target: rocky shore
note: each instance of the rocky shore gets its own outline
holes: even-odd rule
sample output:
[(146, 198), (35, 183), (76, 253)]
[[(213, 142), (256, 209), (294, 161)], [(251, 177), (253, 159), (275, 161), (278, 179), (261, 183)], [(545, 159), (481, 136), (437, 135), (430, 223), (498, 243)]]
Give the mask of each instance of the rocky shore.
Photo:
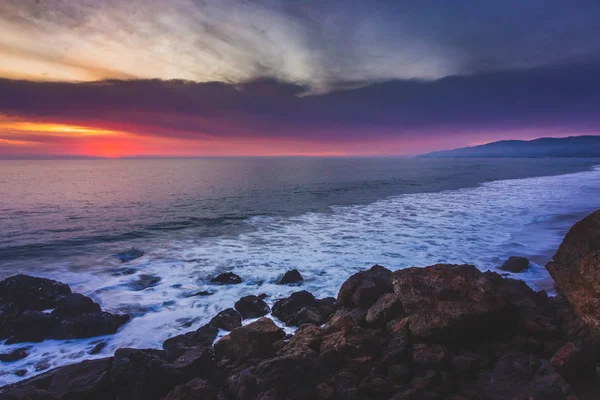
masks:
[[(65, 366), (0, 389), (0, 400), (112, 399), (116, 400), (253, 399), (474, 399), (507, 400), (600, 398), (600, 386), (596, 386), (600, 356), (600, 209), (572, 227), (547, 268), (555, 281), (558, 295), (550, 298), (544, 291), (536, 292), (521, 281), (492, 272), (482, 272), (471, 265), (436, 265), (392, 271), (378, 265), (350, 277), (340, 288), (337, 298), (318, 299), (301, 288), (302, 277), (297, 270), (287, 274), (280, 283), (299, 285), (297, 292), (276, 301), (271, 309), (260, 294), (244, 297), (199, 329), (166, 340), (162, 349), (119, 349), (112, 357)], [(75, 294), (59, 282), (17, 275), (0, 282), (0, 338), (15, 342), (62, 338), (88, 337), (115, 332), (127, 317), (104, 313), (91, 299)], [(527, 261), (512, 258), (502, 269), (517, 272), (527, 268)], [(270, 317), (298, 329), (289, 336)], [(222, 276), (219, 284), (238, 284), (238, 276)], [(218, 339), (220, 330), (230, 332)]]

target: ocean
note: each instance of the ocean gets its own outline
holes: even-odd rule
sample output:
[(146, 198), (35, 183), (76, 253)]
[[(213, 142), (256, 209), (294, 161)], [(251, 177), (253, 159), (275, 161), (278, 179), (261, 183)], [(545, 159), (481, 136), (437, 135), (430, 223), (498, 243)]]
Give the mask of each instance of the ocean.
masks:
[[(18, 272), (59, 280), (98, 302), (108, 312), (127, 312), (134, 318), (115, 335), (98, 338), (31, 344), (29, 358), (1, 365), (0, 385), (23, 379), (57, 366), (110, 355), (119, 347), (159, 348), (166, 338), (195, 329), (245, 295), (266, 293), (270, 303), (297, 290), (309, 290), (318, 297), (335, 296), (341, 284), (353, 273), (377, 263), (392, 269), (441, 263), (472, 263), (482, 270), (495, 270), (511, 255), (528, 256), (534, 267), (518, 276), (535, 289), (553, 290), (552, 283), (543, 266), (549, 260), (571, 225), (600, 206), (600, 159), (487, 159), (331, 158), (206, 158), (184, 159), (0, 161), (0, 280)], [(275, 282), (287, 269), (298, 268), (305, 280), (300, 287), (279, 286)], [(244, 281), (240, 285), (212, 286), (209, 278), (227, 270), (237, 273)], [(146, 252), (144, 256), (124, 264), (112, 255), (133, 246)], [(159, 280), (155, 286), (139, 291), (134, 284), (144, 274)], [(108, 343), (98, 355), (87, 354), (101, 339)], [(0, 353), (25, 346), (0, 344)], [(214, 292), (210, 297), (189, 296), (204, 290)], [(14, 374), (19, 369), (28, 371), (23, 378)]]

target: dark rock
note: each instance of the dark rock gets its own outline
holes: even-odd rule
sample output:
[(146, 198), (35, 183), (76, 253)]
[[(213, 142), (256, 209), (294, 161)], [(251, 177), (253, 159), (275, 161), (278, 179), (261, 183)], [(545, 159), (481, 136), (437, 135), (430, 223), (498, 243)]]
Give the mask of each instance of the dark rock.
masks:
[(289, 297), (276, 301), (274, 305), (273, 304), (272, 314), (287, 324), (291, 321), (302, 308), (307, 307), (314, 307), (317, 303), (315, 297), (310, 292), (304, 291), (300, 291), (291, 294)]
[(218, 398), (219, 390), (217, 386), (209, 381), (199, 378), (195, 378), (189, 382), (177, 386), (167, 394), (164, 400), (217, 400)]
[(477, 384), (477, 392), (481, 399), (488, 400), (540, 399), (566, 399), (562, 391), (565, 382), (552, 368), (548, 362), (523, 353), (510, 353), (503, 356), (496, 364), (491, 372), (482, 373)]
[(476, 376), (479, 370), (488, 366), (490, 360), (487, 354), (482, 354), (470, 352), (463, 352), (451, 358), (450, 365), (450, 371), (458, 376), (471, 378)]
[(347, 308), (351, 308), (358, 307), (367, 308), (374, 304), (380, 296), (385, 293), (392, 292), (393, 288), (391, 280), (391, 271), (379, 265), (375, 265), (369, 270), (359, 272), (353, 275), (347, 280), (343, 284), (338, 294), (337, 301), (338, 305)]
[(583, 347), (572, 342), (568, 342), (556, 352), (550, 361), (550, 363), (559, 374), (568, 381), (571, 382), (593, 378), (596, 374), (596, 369), (595, 360), (592, 353), (586, 352)]
[(52, 337), (58, 339), (63, 339), (86, 338), (110, 334), (114, 334), (120, 326), (129, 321), (129, 316), (125, 315), (116, 315), (102, 311), (83, 314), (59, 320), (54, 330)]
[(242, 283), (242, 279), (237, 275), (233, 273), (229, 272), (225, 273), (220, 274), (212, 279), (211, 278), (211, 283), (224, 285), (229, 284), (238, 284)]
[(287, 271), (284, 275), (278, 282), (279, 285), (292, 284), (297, 283), (303, 281), (303, 278), (297, 269), (292, 269), (294, 270)]
[(94, 355), (99, 353), (105, 348), (107, 344), (105, 341), (100, 341), (102, 342), (97, 343), (93, 348), (88, 351), (88, 354)]
[(215, 343), (214, 350), (218, 358), (227, 358), (239, 362), (252, 358), (265, 358), (273, 354), (272, 345), (278, 340), (283, 338), (285, 334), (281, 328), (277, 327), (271, 319), (263, 317), (256, 321), (245, 326), (236, 329)]
[(211, 319), (210, 324), (211, 325), (223, 330), (230, 331), (241, 326), (241, 322), (242, 320), (240, 315), (235, 309), (229, 308), (218, 313), (216, 316)]
[(192, 332), (190, 332), (167, 339), (163, 344), (163, 347), (167, 353), (169, 360), (173, 361), (182, 356), (187, 351), (194, 348), (204, 348), (211, 347), (218, 334), (218, 328), (215, 326), (209, 323)]
[(63, 297), (71, 293), (71, 289), (65, 284), (52, 280), (24, 275), (15, 275), (0, 282), (0, 303), (11, 303), (22, 312), (28, 310), (34, 310), (41, 311), (55, 308), (59, 300)]
[(319, 327), (312, 325), (304, 325), (299, 328), (286, 345), (281, 348), (278, 352), (278, 356), (287, 356), (304, 354), (311, 355), (317, 355), (320, 349), (322, 331)]
[(113, 255), (113, 257), (118, 258), (121, 262), (125, 263), (141, 257), (144, 255), (144, 252), (134, 247), (127, 249)]
[(115, 354), (110, 376), (112, 386), (115, 392), (114, 400), (160, 400), (175, 386), (185, 381), (185, 375), (166, 362), (166, 352), (155, 350), (118, 349)]
[(6, 353), (0, 353), (0, 362), (5, 362), (5, 363), (17, 361), (26, 358), (29, 354), (28, 349), (29, 351), (30, 347), (24, 347), (16, 349)]
[(171, 364), (175, 369), (182, 373), (185, 377), (190, 379), (197, 376), (206, 376), (212, 374), (214, 365), (211, 351), (207, 348), (196, 347), (198, 348), (193, 348), (187, 351)]
[(412, 358), (415, 365), (426, 370), (441, 370), (445, 361), (448, 359), (448, 351), (444, 346), (436, 344), (417, 344), (413, 346), (412, 353)]
[(55, 309), (52, 314), (58, 319), (77, 316), (85, 313), (100, 312), (101, 310), (100, 306), (91, 299), (81, 294), (73, 293), (63, 297), (59, 300)]
[(51, 336), (56, 324), (56, 319), (49, 314), (39, 311), (34, 311), (30, 310), (23, 313), (17, 321), (14, 327), (13, 334), (7, 341), (7, 344), (26, 342), (40, 342)]
[(27, 386), (18, 387), (10, 389), (3, 393), (0, 393), (0, 400), (57, 400), (57, 398), (51, 395), (47, 390), (43, 390), (39, 389), (34, 386), (27, 385)]
[(515, 329), (518, 318), (517, 310), (510, 303), (499, 289), (476, 268), (471, 265), (445, 265), (441, 264), (422, 268), (406, 268), (393, 273), (394, 291), (398, 296), (410, 321), (410, 331), (414, 336), (445, 341), (450, 341), (460, 339), (464, 341), (479, 340), (502, 334)]
[(187, 295), (187, 297), (193, 297), (197, 296), (201, 297), (210, 296), (214, 294), (214, 292), (208, 291), (200, 291)]
[(133, 291), (141, 291), (156, 286), (160, 283), (161, 279), (160, 277), (148, 274), (143, 274), (139, 276), (138, 280), (135, 281), (129, 284)]
[(126, 268), (119, 268), (113, 271), (115, 272), (111, 273), (112, 276), (126, 276), (135, 274), (137, 271), (137, 269), (128, 267)]
[(401, 301), (395, 293), (386, 293), (379, 298), (367, 311), (366, 320), (371, 326), (382, 326), (392, 320), (403, 316), (404, 310)]
[(557, 291), (563, 295), (573, 307), (576, 313), (582, 320), (594, 333), (600, 341), (600, 209), (577, 223), (570, 229), (553, 258), (553, 262), (547, 263), (546, 268), (554, 280)]
[(525, 257), (511, 256), (500, 268), (501, 270), (510, 272), (515, 273), (519, 273), (524, 271), (529, 268), (529, 260)]
[(243, 319), (248, 319), (257, 318), (263, 316), (267, 314), (271, 311), (268, 305), (264, 301), (260, 299), (256, 296), (251, 295), (243, 297), (235, 303), (235, 308), (239, 313)]
[(328, 297), (321, 299), (317, 299), (316, 304), (317, 309), (318, 309), (320, 314), (327, 320), (335, 313), (337, 305), (337, 300), (333, 297)]
[(111, 391), (109, 380), (109, 371), (112, 364), (112, 358), (107, 358), (98, 360), (84, 361), (80, 363), (59, 368), (54, 371), (51, 381), (47, 389), (52, 395), (59, 399), (80, 399), (101, 400), (111, 397)]
[(293, 326), (299, 326), (305, 324), (321, 325), (326, 322), (326, 318), (320, 313), (318, 308), (314, 307), (304, 307), (291, 319), (288, 321), (288, 325)]
[(320, 350), (320, 358), (324, 364), (330, 368), (334, 368), (341, 362), (346, 362), (350, 359), (367, 356), (374, 356), (377, 352), (377, 341), (372, 334), (362, 328), (351, 323), (349, 323), (335, 332), (325, 331), (321, 339)]

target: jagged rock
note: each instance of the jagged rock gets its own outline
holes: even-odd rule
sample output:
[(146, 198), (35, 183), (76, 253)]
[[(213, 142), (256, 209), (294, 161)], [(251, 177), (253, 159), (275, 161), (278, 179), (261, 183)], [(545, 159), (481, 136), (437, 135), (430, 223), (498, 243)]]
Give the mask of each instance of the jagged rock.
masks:
[(79, 399), (102, 400), (111, 397), (112, 390), (110, 386), (109, 377), (109, 371), (112, 364), (112, 358), (108, 358), (98, 360), (84, 361), (80, 363), (63, 367), (58, 369), (53, 372), (52, 378), (47, 390), (58, 399)]
[(58, 339), (62, 339), (85, 338), (110, 334), (114, 334), (123, 324), (129, 321), (129, 316), (125, 315), (116, 315), (106, 312), (97, 311), (70, 317), (59, 320), (56, 325), (53, 332), (52, 337)]
[(16, 349), (15, 349), (6, 353), (0, 353), (0, 362), (5, 362), (5, 363), (17, 361), (25, 358), (29, 355), (28, 351), (31, 347), (24, 347)]
[(282, 339), (285, 335), (284, 331), (275, 325), (271, 319), (263, 317), (256, 321), (245, 326), (235, 329), (228, 335), (216, 342), (214, 347), (216, 356), (219, 358), (225, 357), (238, 362), (246, 360), (250, 358), (265, 358), (273, 354), (272, 346), (277, 340)]
[(239, 313), (243, 319), (249, 319), (261, 317), (267, 314), (271, 311), (268, 305), (262, 300), (256, 296), (251, 295), (243, 297), (235, 303), (235, 308)]
[(233, 273), (229, 272), (225, 273), (220, 274), (212, 279), (211, 278), (211, 283), (216, 284), (226, 285), (229, 284), (238, 284), (242, 283), (242, 278), (237, 275)]
[(195, 378), (189, 382), (177, 386), (169, 392), (163, 400), (218, 400), (219, 389), (216, 385), (209, 381), (199, 378)]
[(304, 354), (315, 355), (319, 352), (321, 340), (322, 332), (321, 328), (313, 325), (302, 325), (295, 333), (286, 345), (278, 351), (278, 356), (287, 356)]
[(278, 284), (282, 285), (291, 284), (297, 283), (303, 281), (303, 278), (297, 269), (292, 269), (294, 270), (287, 271), (284, 275), (278, 282)]
[(335, 313), (337, 305), (337, 300), (333, 297), (326, 297), (328, 298), (317, 299), (317, 303), (316, 306), (319, 311), (319, 313), (327, 319), (328, 319)]
[(135, 291), (140, 291), (157, 286), (162, 279), (158, 276), (147, 274), (141, 274), (137, 280), (130, 283), (130, 287)]
[(57, 318), (65, 318), (77, 316), (86, 313), (100, 312), (101, 310), (100, 306), (88, 297), (77, 293), (73, 293), (63, 297), (58, 301), (57, 305), (52, 314)]
[(167, 339), (163, 344), (163, 348), (167, 353), (168, 359), (173, 361), (182, 356), (187, 351), (191, 349), (201, 347), (201, 348), (210, 347), (216, 338), (218, 333), (218, 328), (210, 323), (201, 327), (195, 331), (190, 332)]
[(558, 373), (569, 382), (588, 379), (594, 377), (596, 373), (596, 368), (594, 356), (586, 351), (583, 347), (572, 342), (568, 342), (555, 353), (550, 361), (551, 364)]
[(293, 319), (300, 310), (305, 307), (313, 307), (317, 305), (317, 302), (314, 296), (310, 293), (306, 291), (300, 291), (291, 294), (289, 297), (276, 301), (274, 305), (273, 304), (272, 314), (287, 324), (293, 320)]
[(569, 393), (563, 393), (563, 388), (566, 383), (552, 368), (548, 362), (522, 353), (510, 353), (503, 356), (496, 364), (491, 372), (481, 374), (477, 386), (478, 394), (485, 400), (512, 400), (516, 398), (531, 399), (565, 399)]
[(471, 378), (476, 376), (481, 369), (488, 366), (490, 359), (488, 355), (484, 353), (483, 354), (466, 351), (452, 357), (450, 364), (451, 368), (450, 371), (458, 376)]
[(444, 362), (448, 359), (448, 351), (444, 346), (437, 344), (427, 344), (421, 343), (413, 346), (412, 355), (413, 363), (419, 367), (428, 370), (441, 370)]
[(59, 300), (65, 296), (71, 293), (71, 289), (65, 284), (52, 280), (24, 275), (15, 275), (0, 282), (0, 303), (6, 304), (10, 303), (22, 312), (28, 310), (34, 310), (41, 311), (55, 308)]
[(228, 331), (232, 331), (232, 330), (241, 326), (241, 322), (242, 320), (240, 315), (235, 309), (230, 308), (219, 312), (216, 316), (211, 319), (210, 324), (215, 327)]
[(193, 348), (188, 350), (171, 364), (176, 370), (182, 373), (185, 377), (190, 379), (197, 376), (202, 376), (204, 377), (213, 373), (214, 365), (211, 351), (207, 348), (197, 347), (199, 348)]
[(7, 340), (7, 344), (26, 342), (40, 342), (53, 335), (56, 323), (56, 319), (49, 314), (40, 311), (28, 310), (21, 314), (13, 329), (13, 335)]
[(366, 356), (373, 356), (377, 351), (377, 340), (373, 335), (362, 328), (350, 322), (332, 333), (326, 329), (321, 339), (320, 350), (320, 357), (323, 362), (330, 367), (335, 365), (340, 362), (347, 361), (348, 359)]
[(501, 270), (510, 272), (515, 273), (519, 273), (524, 271), (529, 268), (529, 258), (523, 257), (511, 256), (500, 268)]
[(110, 381), (115, 393), (114, 400), (160, 400), (175, 386), (184, 382), (186, 376), (166, 361), (166, 352), (157, 350), (118, 349), (115, 354), (110, 376)]
[(353, 275), (347, 280), (343, 284), (338, 294), (337, 303), (340, 307), (351, 308), (358, 307), (367, 308), (374, 304), (380, 296), (385, 293), (392, 292), (393, 288), (391, 280), (391, 271), (379, 265), (375, 265), (369, 270), (359, 272)]
[(39, 389), (34, 386), (26, 385), (28, 386), (17, 387), (0, 394), (0, 400), (58, 400), (57, 398), (50, 394), (47, 390)]
[(371, 326), (382, 326), (392, 320), (400, 317), (403, 315), (404, 311), (401, 301), (395, 293), (386, 293), (379, 298), (367, 311), (366, 320)]
[(394, 272), (393, 277), (394, 290), (399, 298), (410, 321), (410, 331), (414, 336), (444, 341), (461, 340), (479, 340), (515, 329), (518, 318), (517, 310), (505, 297), (497, 287), (481, 272), (472, 265), (448, 265), (440, 264), (422, 268), (407, 268)]
[(288, 325), (293, 326), (300, 326), (304, 324), (322, 325), (327, 319), (320, 313), (318, 308), (314, 307), (304, 307), (292, 318), (288, 321)]
[(600, 341), (600, 209), (576, 223), (568, 232), (553, 258), (551, 262), (547, 264), (546, 268), (554, 280), (558, 292), (565, 296), (568, 301), (573, 307), (578, 316), (593, 330), (596, 336)]

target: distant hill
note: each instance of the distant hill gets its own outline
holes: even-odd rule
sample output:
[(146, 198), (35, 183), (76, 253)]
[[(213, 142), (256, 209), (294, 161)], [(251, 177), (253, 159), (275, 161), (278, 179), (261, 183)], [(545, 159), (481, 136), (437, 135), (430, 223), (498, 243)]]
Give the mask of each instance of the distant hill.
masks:
[(421, 155), (418, 157), (425, 158), (540, 158), (555, 157), (600, 158), (600, 136), (573, 136), (562, 138), (542, 138), (529, 141), (517, 140), (511, 140), (494, 142), (483, 145), (434, 152)]

